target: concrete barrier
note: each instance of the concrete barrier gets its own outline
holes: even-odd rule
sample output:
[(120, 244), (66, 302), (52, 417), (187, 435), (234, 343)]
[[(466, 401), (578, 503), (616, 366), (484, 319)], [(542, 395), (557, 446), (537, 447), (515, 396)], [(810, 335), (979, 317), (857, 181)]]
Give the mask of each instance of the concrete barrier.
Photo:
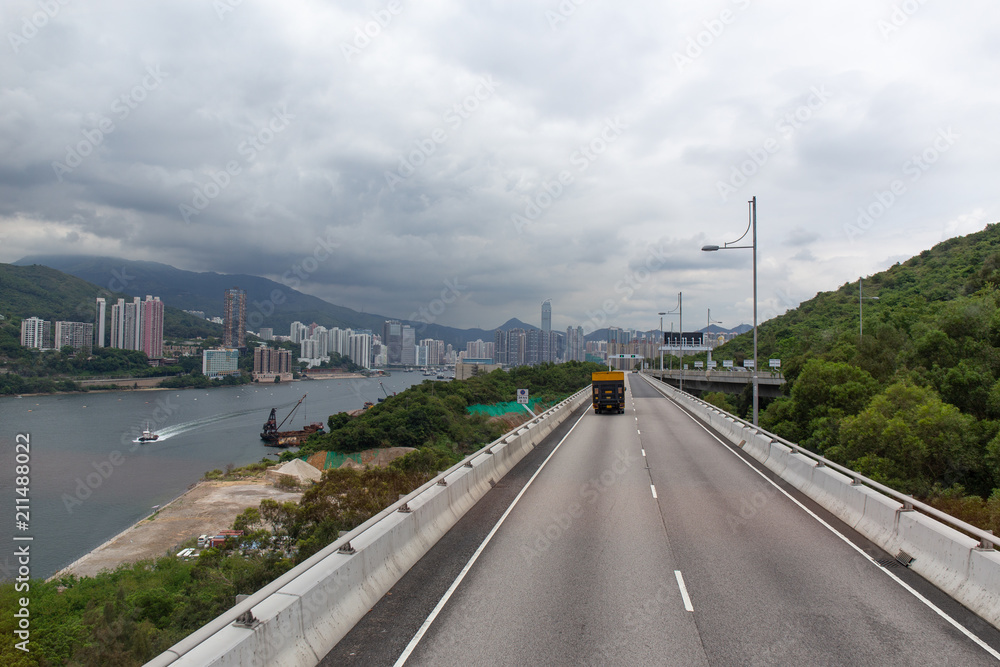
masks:
[(914, 511), (902, 511), (897, 513), (896, 529), (891, 554), (900, 548), (915, 559), (909, 567), (953, 597), (968, 578), (971, 553), (979, 542), (931, 518)]
[(896, 551), (892, 551), (895, 539), (896, 519), (897, 514), (903, 507), (901, 503), (874, 490), (858, 485), (860, 492), (865, 498), (864, 514), (859, 522), (855, 525), (855, 529), (874, 543), (894, 556)]
[(965, 605), (994, 626), (1000, 628), (1000, 606), (997, 602), (998, 598), (997, 591), (1000, 591), (1000, 552), (993, 550), (985, 550), (973, 549), (970, 555), (969, 578), (959, 590), (955, 597), (960, 598)]
[[(525, 425), (495, 441), (377, 515), (157, 657), (146, 665), (208, 665), (219, 667), (279, 664), (290, 667), (315, 665), (400, 578), (491, 488), (490, 481), (496, 482), (571, 413), (590, 398), (589, 386)], [(242, 625), (233, 621), (248, 611), (256, 622)]]

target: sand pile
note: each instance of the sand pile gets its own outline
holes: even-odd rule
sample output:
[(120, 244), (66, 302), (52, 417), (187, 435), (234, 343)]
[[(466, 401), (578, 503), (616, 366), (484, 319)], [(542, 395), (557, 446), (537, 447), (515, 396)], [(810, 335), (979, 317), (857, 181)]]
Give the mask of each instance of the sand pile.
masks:
[(294, 459), (279, 467), (267, 469), (266, 478), (272, 482), (277, 482), (280, 477), (292, 477), (299, 485), (305, 485), (311, 482), (315, 482), (319, 481), (322, 475), (321, 471), (309, 464), (299, 459)]

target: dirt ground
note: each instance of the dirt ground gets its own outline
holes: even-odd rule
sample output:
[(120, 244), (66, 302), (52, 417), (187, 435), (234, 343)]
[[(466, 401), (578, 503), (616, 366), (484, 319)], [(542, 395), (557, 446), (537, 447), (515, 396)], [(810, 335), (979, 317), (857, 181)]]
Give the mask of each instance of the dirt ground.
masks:
[(79, 577), (95, 575), (103, 570), (113, 570), (120, 564), (177, 553), (179, 544), (203, 534), (212, 535), (230, 527), (238, 514), (248, 507), (257, 507), (263, 498), (270, 498), (279, 502), (298, 501), (303, 493), (281, 490), (260, 480), (204, 481), (159, 510), (152, 519), (144, 519), (54, 575), (53, 580), (72, 574)]

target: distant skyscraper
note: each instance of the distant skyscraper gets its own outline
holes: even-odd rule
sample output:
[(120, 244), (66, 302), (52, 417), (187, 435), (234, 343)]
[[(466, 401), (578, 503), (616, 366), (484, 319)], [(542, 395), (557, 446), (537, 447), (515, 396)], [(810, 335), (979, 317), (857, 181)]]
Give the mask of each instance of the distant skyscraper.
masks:
[(416, 333), (414, 329), (408, 325), (403, 325), (401, 333), (401, 364), (412, 366), (416, 364), (416, 341), (415, 337)]
[(389, 320), (384, 323), (382, 341), (387, 353), (386, 365), (400, 365), (402, 362), (402, 325), (399, 321), (393, 320)]
[(95, 339), (94, 343), (96, 347), (101, 348), (105, 347), (106, 333), (105, 335), (106, 312), (106, 302), (105, 298), (98, 297), (96, 300), (96, 307), (94, 329), (94, 333)]
[(246, 348), (246, 304), (247, 296), (244, 290), (234, 287), (225, 291), (224, 302), (224, 319), (223, 346), (229, 348)]
[(551, 301), (547, 299), (541, 305), (541, 335), (539, 339), (539, 361), (544, 362), (550, 362), (554, 360), (553, 350), (551, 344)]
[(145, 301), (141, 303), (141, 350), (151, 359), (163, 359), (163, 323), (164, 305), (159, 298), (147, 295)]

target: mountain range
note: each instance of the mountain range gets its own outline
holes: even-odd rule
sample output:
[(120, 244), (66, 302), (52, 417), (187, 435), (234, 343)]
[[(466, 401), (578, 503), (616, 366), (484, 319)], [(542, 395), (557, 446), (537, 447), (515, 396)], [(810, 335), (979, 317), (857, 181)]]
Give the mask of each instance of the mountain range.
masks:
[[(466, 342), (478, 339), (493, 341), (495, 329), (459, 329), (429, 322), (413, 321), (377, 314), (359, 312), (298, 291), (276, 281), (253, 275), (186, 271), (158, 262), (129, 260), (112, 257), (74, 255), (36, 255), (22, 258), (12, 264), (22, 267), (40, 265), (60, 271), (112, 292), (143, 297), (147, 294), (157, 296), (168, 305), (186, 311), (203, 311), (207, 317), (221, 316), (223, 311), (223, 296), (226, 289), (238, 287), (246, 291), (248, 328), (255, 331), (262, 327), (271, 327), (277, 335), (288, 335), (291, 322), (315, 323), (328, 328), (368, 329), (380, 334), (385, 320), (396, 319), (415, 328), (417, 340), (428, 338), (438, 339), (464, 350)], [(497, 328), (504, 330), (515, 328), (537, 328), (512, 317)]]

